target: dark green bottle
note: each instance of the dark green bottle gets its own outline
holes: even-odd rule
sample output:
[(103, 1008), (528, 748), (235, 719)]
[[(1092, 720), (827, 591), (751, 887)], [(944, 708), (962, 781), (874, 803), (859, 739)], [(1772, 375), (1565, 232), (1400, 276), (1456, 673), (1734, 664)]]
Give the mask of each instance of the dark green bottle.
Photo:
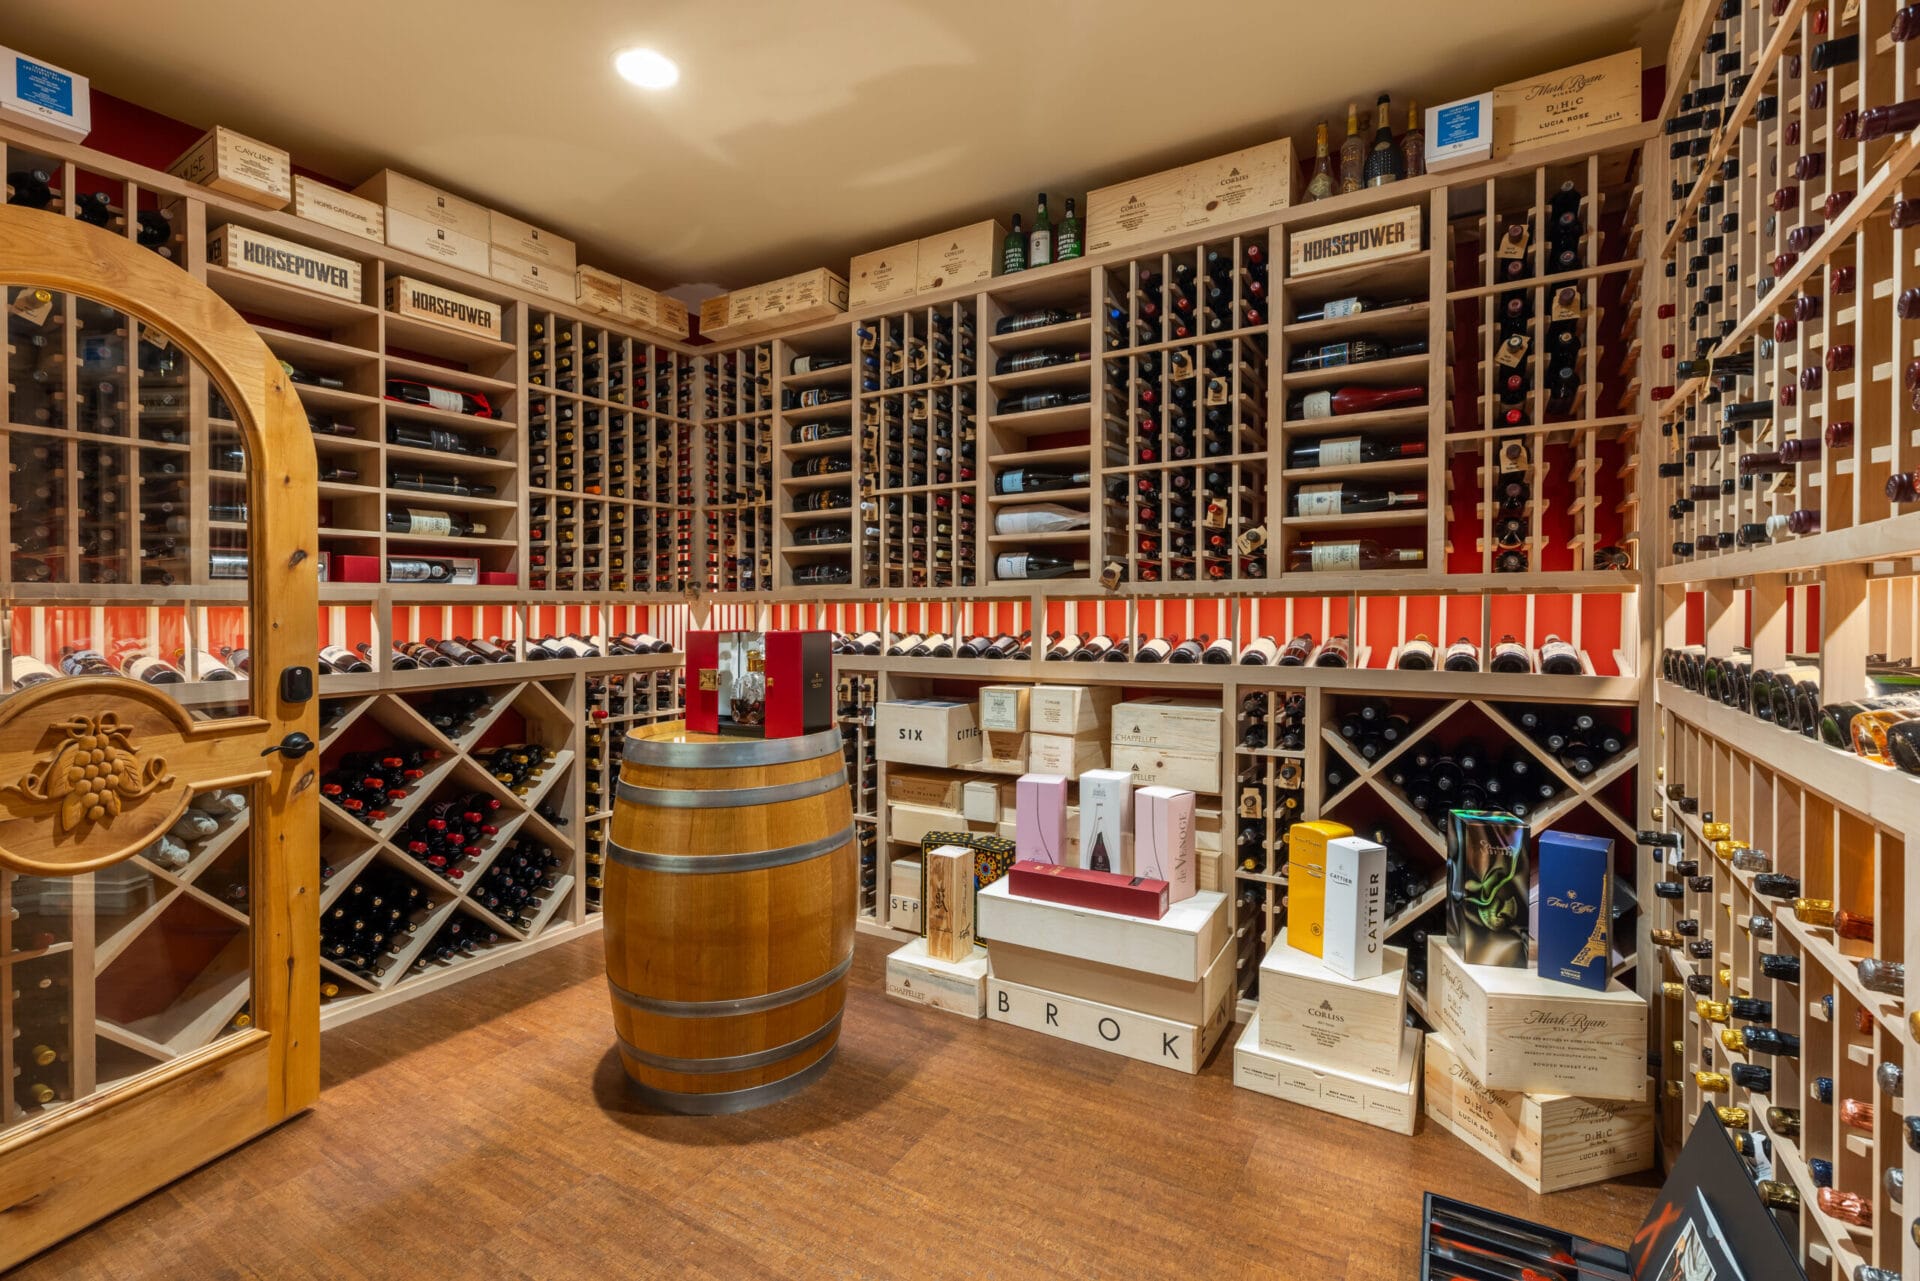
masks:
[(1024, 270), (1027, 265), (1027, 239), (1022, 229), (1021, 216), (1017, 213), (1013, 215), (1011, 228), (1004, 241), (1002, 274), (1013, 274)]

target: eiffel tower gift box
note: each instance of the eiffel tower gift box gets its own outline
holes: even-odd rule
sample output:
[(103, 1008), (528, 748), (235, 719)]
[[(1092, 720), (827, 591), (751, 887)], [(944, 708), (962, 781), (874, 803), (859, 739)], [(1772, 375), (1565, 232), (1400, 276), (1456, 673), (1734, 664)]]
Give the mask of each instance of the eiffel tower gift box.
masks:
[(1535, 853), (1538, 872), (1537, 972), (1541, 978), (1604, 993), (1610, 982), (1613, 871), (1612, 864), (1614, 842), (1610, 839), (1549, 830), (1539, 836)]
[(1347, 979), (1324, 964), (1321, 959), (1289, 946), (1283, 929), (1261, 963), (1259, 978), (1259, 1048), (1303, 1064), (1362, 1078), (1393, 1081), (1404, 1076), (1402, 1036), (1405, 1007), (1405, 950), (1382, 948), (1382, 973), (1367, 979)]

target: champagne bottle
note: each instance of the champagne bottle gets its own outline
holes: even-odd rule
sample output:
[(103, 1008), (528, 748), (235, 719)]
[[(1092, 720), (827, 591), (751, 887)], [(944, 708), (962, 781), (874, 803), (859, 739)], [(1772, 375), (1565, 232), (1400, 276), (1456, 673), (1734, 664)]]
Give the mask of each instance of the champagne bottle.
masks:
[(1379, 95), (1376, 110), (1376, 129), (1364, 170), (1365, 185), (1369, 187), (1380, 187), (1396, 181), (1404, 176), (1404, 160), (1392, 134), (1390, 124), (1390, 102), (1387, 94)]
[(1335, 190), (1334, 179), (1329, 154), (1328, 125), (1323, 121), (1318, 124), (1316, 132), (1316, 152), (1311, 174), (1306, 187), (1306, 198), (1308, 202), (1317, 201), (1333, 195)]
[(1357, 101), (1349, 104), (1347, 136), (1341, 145), (1339, 163), (1341, 194), (1354, 192), (1364, 189), (1366, 178), (1367, 144), (1360, 131)]

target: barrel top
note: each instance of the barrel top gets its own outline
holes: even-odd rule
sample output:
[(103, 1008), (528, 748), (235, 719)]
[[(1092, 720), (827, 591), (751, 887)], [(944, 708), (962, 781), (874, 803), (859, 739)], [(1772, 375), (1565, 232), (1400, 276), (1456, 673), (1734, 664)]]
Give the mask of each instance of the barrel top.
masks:
[(688, 730), (681, 720), (649, 726), (624, 738), (623, 759), (636, 764), (695, 769), (782, 764), (841, 753), (841, 737), (837, 728), (794, 737), (765, 739), (746, 739)]

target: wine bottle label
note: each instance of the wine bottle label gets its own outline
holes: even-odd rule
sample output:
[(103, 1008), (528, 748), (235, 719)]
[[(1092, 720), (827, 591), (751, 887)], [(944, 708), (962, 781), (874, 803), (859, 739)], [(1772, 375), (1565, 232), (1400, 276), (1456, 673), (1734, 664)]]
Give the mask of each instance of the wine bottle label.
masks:
[(1364, 301), (1356, 296), (1329, 301), (1323, 308), (1323, 319), (1342, 318), (1361, 313), (1364, 309)]
[(1502, 367), (1513, 368), (1523, 363), (1527, 358), (1530, 347), (1530, 338), (1526, 335), (1514, 335), (1507, 341), (1502, 343), (1496, 353), (1496, 363)]
[(1049, 532), (1088, 527), (1090, 520), (1090, 512), (1080, 512), (1052, 505), (1043, 505), (1000, 512), (995, 518), (995, 533), (1008, 535)]
[(163, 661), (150, 655), (137, 655), (127, 661), (124, 668), (127, 675), (139, 680), (152, 681), (154, 677), (166, 675), (173, 669)]
[(1362, 438), (1358, 436), (1321, 440), (1319, 447), (1319, 466), (1328, 467), (1356, 464), (1362, 462)]
[(1306, 419), (1315, 419), (1333, 416), (1333, 392), (1323, 390), (1305, 393), (1302, 403), (1302, 417)]
[(387, 577), (389, 582), (422, 582), (451, 577), (451, 567), (444, 562), (407, 558), (389, 558), (387, 564)]
[(1310, 564), (1313, 571), (1335, 571), (1361, 568), (1361, 551), (1359, 542), (1317, 544), (1310, 549)]
[[(1307, 484), (1296, 491), (1297, 514), (1305, 516), (1341, 515), (1343, 486), (1338, 483)], [(1325, 455), (1325, 448), (1323, 444), (1323, 459)]]
[(1004, 471), (1000, 474), (999, 488), (1001, 493), (1019, 493), (1023, 491), (1025, 473), (1023, 469), (1015, 469)]
[(423, 509), (408, 508), (409, 528), (407, 532), (416, 535), (450, 536), (453, 532), (452, 518), (448, 513)]
[(1004, 579), (1025, 579), (1028, 575), (1028, 554), (1009, 554), (996, 557), (996, 575)]

